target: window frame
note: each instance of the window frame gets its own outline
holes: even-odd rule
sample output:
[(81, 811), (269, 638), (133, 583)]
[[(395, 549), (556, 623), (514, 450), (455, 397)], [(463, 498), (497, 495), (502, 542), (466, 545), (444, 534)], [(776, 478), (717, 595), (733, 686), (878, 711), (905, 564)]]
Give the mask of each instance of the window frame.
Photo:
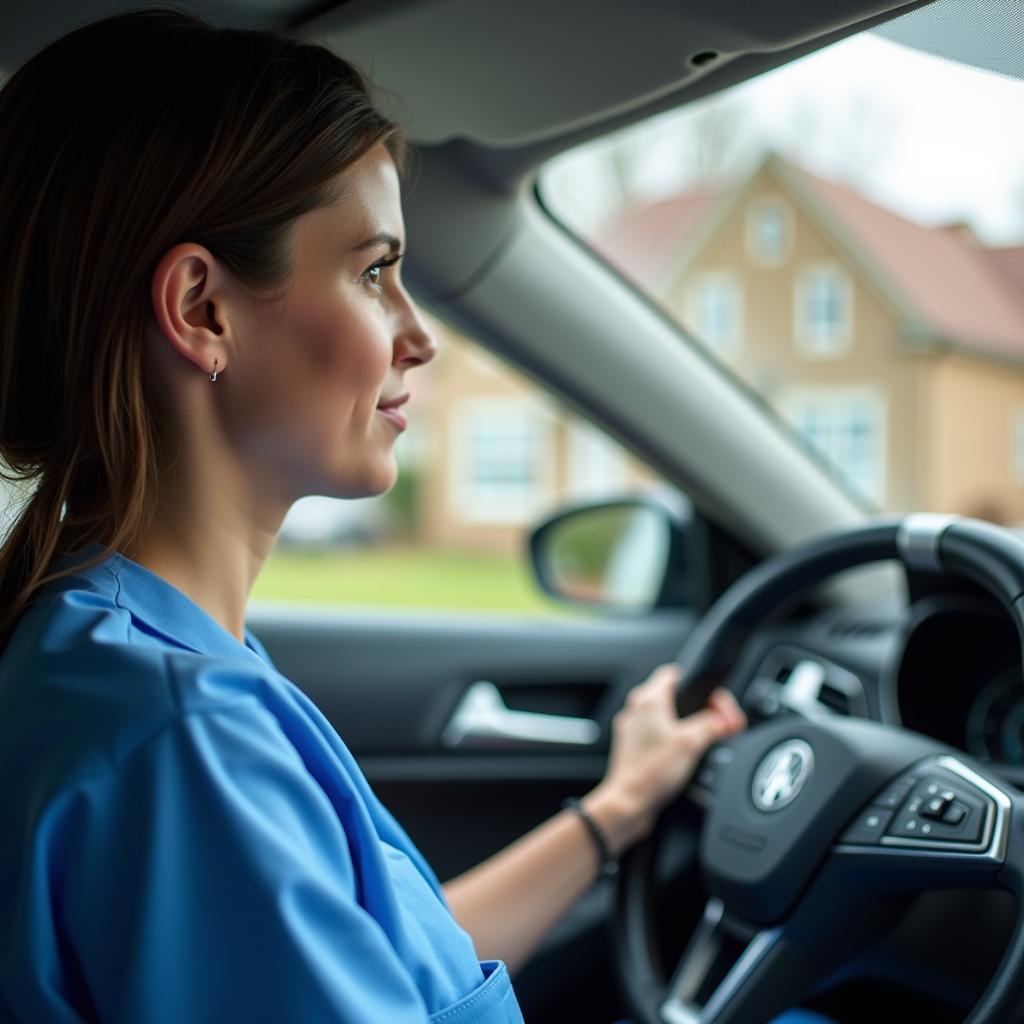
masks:
[(564, 486), (566, 500), (576, 502), (607, 500), (611, 496), (628, 491), (631, 486), (631, 474), (628, 455), (622, 445), (589, 420), (581, 418), (566, 419), (565, 428), (565, 463)]
[(1015, 483), (1024, 488), (1024, 406), (1019, 406), (1015, 412), (1011, 428), (1011, 460)]
[[(855, 292), (853, 278), (841, 265), (833, 261), (802, 264), (795, 276), (793, 288), (793, 329), (797, 350), (806, 357), (816, 359), (835, 359), (847, 355), (852, 349), (854, 333), (854, 304)], [(844, 304), (845, 314), (839, 331), (833, 335), (821, 336), (820, 332), (813, 330), (805, 314), (808, 308), (807, 290), (815, 279), (822, 275), (829, 275), (840, 284), (845, 300)]]
[[(449, 512), (457, 521), (470, 525), (521, 526), (533, 520), (547, 508), (555, 497), (556, 469), (555, 416), (534, 396), (472, 397), (461, 399), (451, 412), (448, 452), (451, 467), (448, 476), (447, 501)], [(532, 480), (517, 494), (513, 486), (472, 479), (473, 449), (481, 420), (487, 418), (505, 421), (510, 417), (521, 417), (521, 422), (529, 422), (535, 437), (529, 442), (535, 450), (536, 469)]]
[[(779, 409), (796, 436), (839, 477), (845, 487), (851, 490), (863, 500), (881, 508), (885, 507), (888, 494), (888, 401), (882, 388), (866, 386), (808, 387), (798, 386), (787, 390), (779, 404)], [(844, 403), (861, 403), (872, 410), (876, 427), (874, 441), (875, 456), (874, 483), (865, 487), (847, 472), (827, 446), (818, 446), (808, 438), (800, 426), (798, 411), (812, 402), (829, 408), (834, 418), (836, 409)]]
[[(690, 332), (706, 350), (720, 360), (726, 362), (739, 358), (743, 348), (746, 308), (744, 282), (741, 274), (730, 270), (707, 270), (695, 274), (686, 282), (684, 304), (684, 329)], [(705, 289), (711, 286), (725, 287), (723, 294), (731, 294), (734, 315), (731, 332), (723, 338), (713, 341), (702, 328), (699, 314)]]

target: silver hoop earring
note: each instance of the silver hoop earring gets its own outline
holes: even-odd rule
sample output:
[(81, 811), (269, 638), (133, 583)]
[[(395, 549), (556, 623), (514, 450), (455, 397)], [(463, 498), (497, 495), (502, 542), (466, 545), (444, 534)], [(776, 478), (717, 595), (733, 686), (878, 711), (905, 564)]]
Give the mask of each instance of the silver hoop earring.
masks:
[(217, 378), (217, 361), (215, 358), (214, 368), (210, 375), (211, 382), (215, 382)]

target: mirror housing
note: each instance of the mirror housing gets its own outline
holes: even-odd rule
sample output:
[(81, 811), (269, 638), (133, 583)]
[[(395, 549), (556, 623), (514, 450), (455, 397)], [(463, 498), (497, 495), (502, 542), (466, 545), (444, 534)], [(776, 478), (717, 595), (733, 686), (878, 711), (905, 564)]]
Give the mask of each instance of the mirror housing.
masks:
[(544, 592), (562, 602), (619, 613), (639, 615), (660, 607), (683, 606), (693, 603), (687, 562), (688, 528), (691, 518), (688, 502), (662, 500), (652, 495), (640, 495), (575, 506), (559, 512), (535, 527), (529, 539), (530, 560), (536, 581)]

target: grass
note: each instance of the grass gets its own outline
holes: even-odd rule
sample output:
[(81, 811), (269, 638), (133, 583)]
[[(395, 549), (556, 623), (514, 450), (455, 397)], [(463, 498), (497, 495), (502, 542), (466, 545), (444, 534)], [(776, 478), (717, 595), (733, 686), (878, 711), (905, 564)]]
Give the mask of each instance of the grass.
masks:
[(504, 557), (492, 554), (392, 546), (304, 551), (278, 547), (273, 551), (253, 589), (252, 596), (256, 600), (313, 602), (343, 605), (442, 608), (557, 614), (565, 610), (540, 592), (524, 558)]

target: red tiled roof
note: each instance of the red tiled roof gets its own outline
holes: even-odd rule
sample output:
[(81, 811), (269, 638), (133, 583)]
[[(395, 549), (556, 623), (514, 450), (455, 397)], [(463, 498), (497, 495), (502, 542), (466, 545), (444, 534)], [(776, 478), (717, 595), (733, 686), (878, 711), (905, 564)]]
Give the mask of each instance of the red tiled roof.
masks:
[(720, 194), (707, 192), (681, 195), (649, 204), (638, 204), (627, 207), (599, 229), (590, 240), (596, 251), (621, 273), (649, 292), (656, 292), (659, 279), (672, 264), (682, 242), (701, 222)]
[(987, 250), (987, 256), (989, 261), (996, 269), (1010, 289), (1012, 297), (1016, 299), (1020, 306), (1024, 310), (1024, 246), (991, 248)]
[(972, 239), (970, 233), (959, 228), (927, 228), (879, 206), (853, 191), (799, 169), (798, 175), (860, 246), (898, 295), (902, 296), (926, 326), (944, 338), (972, 346), (1016, 356), (1024, 356), (1024, 305), (1011, 287), (1008, 276), (997, 268), (991, 251)]
[[(912, 322), (949, 341), (977, 349), (1024, 359), (1024, 247), (986, 248), (965, 227), (929, 228), (896, 214), (848, 188), (821, 178), (776, 157), (770, 157), (767, 163), (781, 171), (779, 177), (811, 201), (826, 232), (831, 226), (836, 243), (853, 249), (872, 266), (877, 279), (907, 313)], [(694, 236), (711, 208), (726, 194), (704, 191), (628, 208), (597, 232), (591, 243), (614, 267), (652, 293), (669, 284), (662, 276)]]

